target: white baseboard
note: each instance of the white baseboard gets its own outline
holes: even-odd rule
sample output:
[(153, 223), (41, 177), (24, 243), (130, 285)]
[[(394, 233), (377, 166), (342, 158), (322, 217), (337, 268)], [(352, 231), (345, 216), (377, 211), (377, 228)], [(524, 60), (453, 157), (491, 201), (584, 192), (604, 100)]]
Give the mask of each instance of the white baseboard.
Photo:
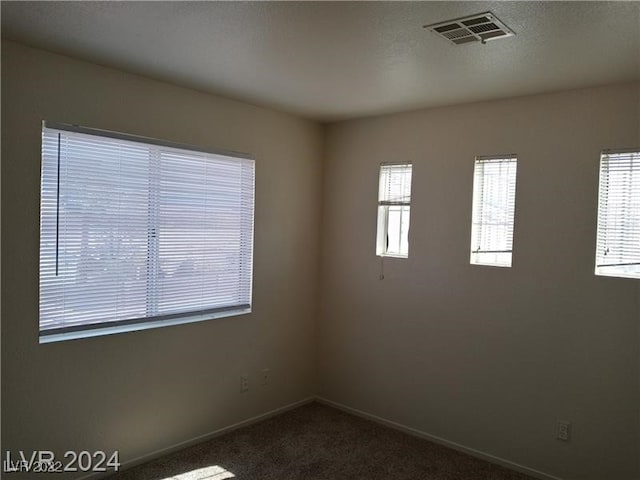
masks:
[[(309, 397), (304, 399), (213, 431), (146, 454), (122, 463), (121, 469), (128, 469), (140, 464), (145, 463), (160, 457), (214, 438), (232, 431), (270, 418), (314, 401), (336, 408), (343, 411), (417, 437), (425, 439), (487, 461), (528, 475), (541, 480), (563, 480), (560, 478), (516, 463), (445, 439), (422, 431), (363, 411), (322, 397)], [(113, 472), (95, 473), (76, 478), (78, 480), (97, 480), (113, 474)]]
[[(128, 469), (140, 464), (145, 463), (160, 457), (214, 438), (240, 428), (248, 426), (270, 418), (314, 401), (316, 397), (310, 397), (278, 408), (222, 428), (213, 431), (146, 454), (127, 461), (121, 464), (121, 470)], [(77, 478), (77, 480), (96, 480), (113, 474), (115, 472), (111, 471), (106, 473), (94, 473)]]
[(417, 437), (425, 439), (481, 459), (542, 480), (562, 480), (560, 478), (513, 462), (445, 439), (393, 421), (388, 420), (383, 418), (322, 397), (315, 397), (316, 401), (343, 411), (372, 421)]

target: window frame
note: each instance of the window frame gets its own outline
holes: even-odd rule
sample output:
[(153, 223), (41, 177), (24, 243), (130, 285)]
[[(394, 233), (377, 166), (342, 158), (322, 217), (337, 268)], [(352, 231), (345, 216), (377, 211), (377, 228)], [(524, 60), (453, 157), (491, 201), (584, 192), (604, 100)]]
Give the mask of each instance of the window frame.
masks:
[[(606, 244), (607, 236), (617, 232), (611, 232), (615, 227), (608, 228), (608, 219), (603, 217), (609, 214), (608, 207), (610, 192), (610, 165), (607, 166), (607, 177), (603, 176), (605, 161), (609, 162), (611, 156), (617, 156), (632, 155), (631, 179), (629, 181), (629, 189), (624, 195), (624, 204), (623, 211), (630, 211), (630, 198), (634, 195), (640, 195), (640, 147), (633, 148), (618, 148), (601, 150), (598, 171), (598, 181), (597, 204), (595, 250), (594, 261), (594, 275), (602, 277), (607, 277), (633, 279), (640, 279), (640, 268), (635, 272), (626, 272), (621, 269), (612, 269), (607, 271), (603, 270), (608, 267), (623, 267), (629, 265), (640, 265), (640, 262), (633, 262), (609, 265), (600, 263), (605, 255), (599, 253)], [(626, 218), (622, 220), (626, 230), (628, 223), (633, 223), (633, 219)], [(636, 181), (639, 186), (636, 192), (632, 187)], [(615, 192), (614, 197), (620, 197), (620, 192)], [(633, 175), (637, 175), (634, 183), (632, 183)], [(620, 240), (616, 238), (616, 247)], [(614, 215), (620, 212), (614, 211)], [(607, 227), (602, 228), (605, 223)], [(637, 167), (634, 165), (637, 160)], [(627, 252), (622, 251), (622, 255)]]
[[(514, 153), (508, 154), (475, 156), (474, 163), (472, 189), (472, 200), (469, 261), (470, 265), (503, 268), (513, 268), (513, 245), (515, 237), (515, 223), (516, 211), (518, 156)], [(511, 243), (510, 248), (504, 250), (488, 251), (480, 252), (480, 247), (474, 250), (474, 241), (477, 236), (483, 236), (481, 231), (475, 236), (476, 228), (482, 228), (484, 222), (476, 221), (476, 214), (482, 215), (485, 204), (476, 205), (477, 191), (476, 193), (477, 183), (476, 185), (477, 177), (476, 170), (479, 164), (492, 162), (512, 163), (515, 165), (513, 192), (513, 201), (511, 202), (509, 196), (509, 184), (506, 185), (507, 190), (506, 204), (508, 208), (512, 203), (513, 209), (511, 219), (510, 231)], [(499, 253), (508, 254), (509, 258), (507, 262), (480, 260), (475, 256), (481, 253)], [(480, 197), (484, 198), (483, 192)]]
[[(57, 122), (43, 121), (41, 131), (44, 137), (45, 129), (50, 129), (95, 136), (105, 139), (112, 139), (138, 143), (150, 147), (176, 149), (186, 153), (190, 152), (228, 157), (248, 164), (251, 172), (250, 189), (251, 204), (249, 205), (251, 225), (245, 232), (250, 236), (245, 243), (250, 254), (248, 271), (244, 277), (248, 282), (248, 304), (164, 314), (121, 320), (106, 321), (53, 328), (42, 329), (40, 309), (39, 312), (39, 344), (142, 330), (203, 321), (252, 313), (255, 206), (255, 160), (253, 156), (245, 153), (227, 150), (204, 148), (147, 137)], [(42, 249), (43, 235), (42, 222), (39, 231), (39, 248)], [(41, 149), (42, 171), (44, 175), (45, 159)], [(42, 300), (41, 295), (42, 283), (39, 279), (39, 305)], [(42, 202), (44, 176), (41, 179), (40, 193)], [(247, 193), (246, 186), (238, 186), (238, 191)], [(150, 227), (153, 232), (160, 226), (158, 222)], [(149, 291), (145, 296), (149, 302)], [(158, 295), (156, 291), (150, 295)], [(58, 183), (60, 173), (58, 169)], [(147, 246), (147, 253), (151, 252)], [(154, 281), (158, 281), (157, 275)], [(151, 174), (147, 173), (151, 179)]]
[[(411, 194), (413, 179), (413, 164), (409, 161), (404, 162), (383, 162), (379, 164), (378, 175), (377, 227), (376, 236), (376, 256), (405, 259), (409, 257), (409, 237), (410, 223), (411, 201)], [(384, 168), (405, 166), (411, 171), (411, 179), (409, 185), (409, 200), (402, 202), (395, 202), (382, 200), (382, 186), (381, 182)], [(400, 207), (400, 228), (399, 235), (402, 235), (402, 218), (405, 211), (409, 218), (409, 227), (407, 227), (407, 242), (406, 253), (388, 253), (389, 244), (388, 239), (389, 233), (388, 229), (389, 225), (389, 209), (393, 207)], [(398, 244), (402, 244), (401, 237)]]

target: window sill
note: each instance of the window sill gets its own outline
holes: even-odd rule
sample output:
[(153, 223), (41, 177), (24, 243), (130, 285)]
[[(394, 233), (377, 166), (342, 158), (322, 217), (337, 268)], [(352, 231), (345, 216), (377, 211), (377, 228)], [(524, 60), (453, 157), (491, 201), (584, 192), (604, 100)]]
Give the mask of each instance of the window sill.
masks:
[(53, 343), (64, 341), (130, 332), (164, 327), (206, 321), (221, 318), (248, 314), (252, 312), (250, 307), (212, 313), (189, 315), (189, 314), (179, 317), (167, 319), (113, 326), (106, 325), (102, 328), (98, 328), (45, 335), (39, 335), (39, 344)]
[(512, 268), (512, 265), (508, 264), (485, 263), (475, 262), (470, 262), (470, 265), (481, 266), (488, 267), (507, 268)]
[(636, 280), (640, 279), (640, 273), (638, 272), (611, 271), (606, 272), (604, 271), (596, 271), (595, 274), (597, 276), (604, 277), (617, 278), (632, 279), (636, 279)]

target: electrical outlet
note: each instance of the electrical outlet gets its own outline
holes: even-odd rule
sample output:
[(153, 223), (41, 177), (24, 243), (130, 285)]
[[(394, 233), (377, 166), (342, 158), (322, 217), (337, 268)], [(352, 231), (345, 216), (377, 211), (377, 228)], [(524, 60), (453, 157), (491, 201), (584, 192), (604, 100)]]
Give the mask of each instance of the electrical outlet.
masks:
[(569, 441), (571, 434), (571, 423), (564, 421), (558, 421), (556, 428), (556, 438), (563, 441)]
[(249, 390), (249, 378), (248, 374), (242, 374), (240, 377), (240, 391), (241, 393), (246, 392)]
[(261, 379), (261, 383), (264, 387), (264, 385), (268, 385), (269, 381), (270, 371), (268, 368), (264, 368), (261, 373), (262, 375)]

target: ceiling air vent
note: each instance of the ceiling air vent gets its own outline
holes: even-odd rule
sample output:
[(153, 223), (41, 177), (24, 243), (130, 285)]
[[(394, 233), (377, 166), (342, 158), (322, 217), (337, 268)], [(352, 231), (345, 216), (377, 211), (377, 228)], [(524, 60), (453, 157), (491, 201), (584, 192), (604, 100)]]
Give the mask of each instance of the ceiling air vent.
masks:
[(490, 12), (486, 12), (479, 14), (468, 16), (424, 26), (436, 34), (457, 45), (468, 43), (477, 42), (485, 43), (488, 41), (513, 36), (514, 32), (510, 29), (495, 16)]

